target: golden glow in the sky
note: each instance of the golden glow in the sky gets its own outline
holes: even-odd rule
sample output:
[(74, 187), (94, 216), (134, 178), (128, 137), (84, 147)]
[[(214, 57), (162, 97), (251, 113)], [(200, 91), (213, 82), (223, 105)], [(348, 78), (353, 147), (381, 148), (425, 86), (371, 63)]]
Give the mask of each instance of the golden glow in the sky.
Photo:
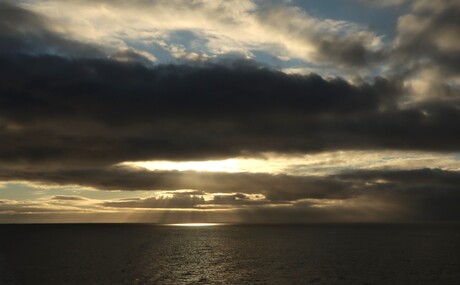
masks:
[(217, 172), (236, 173), (240, 172), (257, 173), (286, 174), (293, 175), (328, 175), (332, 173), (336, 173), (346, 169), (387, 169), (391, 167), (402, 169), (415, 169), (427, 167), (452, 171), (456, 171), (460, 170), (460, 161), (455, 154), (441, 154), (428, 152), (406, 151), (335, 151), (329, 152), (299, 155), (282, 155), (271, 153), (266, 153), (257, 158), (237, 157), (221, 160), (193, 161), (134, 161), (121, 163), (120, 166), (139, 167), (152, 171), (184, 171)]
[(126, 163), (129, 165), (137, 166), (145, 168), (149, 170), (166, 170), (189, 171), (194, 171), (217, 172), (240, 172), (241, 170), (239, 163), (237, 159), (227, 159), (225, 160), (194, 161), (177, 162), (169, 161), (150, 161), (140, 162)]

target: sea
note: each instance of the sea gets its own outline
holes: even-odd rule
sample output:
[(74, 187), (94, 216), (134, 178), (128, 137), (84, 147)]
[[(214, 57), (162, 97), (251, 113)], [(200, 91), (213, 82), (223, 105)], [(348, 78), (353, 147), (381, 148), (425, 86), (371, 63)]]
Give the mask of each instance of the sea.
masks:
[(460, 284), (460, 226), (456, 224), (279, 224), (247, 225), (224, 224), (195, 226), (140, 224), (10, 224), (0, 226), (0, 284), (153, 284), (336, 284)]

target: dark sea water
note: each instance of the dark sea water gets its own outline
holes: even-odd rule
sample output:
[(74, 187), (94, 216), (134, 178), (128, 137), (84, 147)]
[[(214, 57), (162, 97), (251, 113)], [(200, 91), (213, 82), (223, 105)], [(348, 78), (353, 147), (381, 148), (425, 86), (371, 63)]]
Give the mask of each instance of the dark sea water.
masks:
[(188, 227), (143, 225), (95, 224), (91, 225), (0, 225), (0, 284), (313, 284), (460, 284), (460, 227), (456, 225), (232, 225), (208, 227)]

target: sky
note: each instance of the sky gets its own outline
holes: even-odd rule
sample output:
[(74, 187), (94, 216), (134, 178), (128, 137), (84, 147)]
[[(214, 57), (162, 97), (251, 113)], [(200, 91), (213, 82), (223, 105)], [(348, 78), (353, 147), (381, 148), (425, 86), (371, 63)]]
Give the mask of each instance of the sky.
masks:
[(279, 0), (72, 0), (0, 0), (0, 223), (142, 222), (153, 223), (225, 222), (229, 223), (404, 222), (458, 222), (460, 197), (460, 36), (460, 2), (456, 0)]

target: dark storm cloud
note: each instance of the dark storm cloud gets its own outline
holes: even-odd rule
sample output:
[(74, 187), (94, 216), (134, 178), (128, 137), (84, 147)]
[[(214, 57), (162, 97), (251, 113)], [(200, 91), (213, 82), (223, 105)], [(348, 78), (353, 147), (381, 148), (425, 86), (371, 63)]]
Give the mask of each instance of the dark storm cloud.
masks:
[[(137, 65), (106, 60), (69, 60), (51, 56), (43, 57), (14, 56), (0, 58), (1, 93), (0, 120), (2, 126), (0, 156), (1, 161), (50, 161), (61, 160), (114, 163), (127, 160), (204, 158), (270, 151), (314, 151), (325, 149), (369, 147), (379, 147), (379, 142), (361, 141), (368, 134), (352, 134), (350, 128), (366, 127), (364, 121), (355, 127), (355, 123), (364, 119), (373, 118), (378, 121), (385, 119), (380, 110), (393, 108), (393, 104), (400, 91), (398, 85), (379, 77), (373, 85), (367, 84), (357, 87), (339, 79), (328, 81), (317, 75), (303, 76), (290, 76), (283, 73), (241, 64), (229, 67), (215, 65), (206, 67), (174, 66), (162, 66), (152, 69)], [(343, 132), (342, 141), (328, 142), (336, 131)]]
[(0, 57), (0, 101), (0, 159), (3, 163), (26, 162), (76, 162), (94, 164), (108, 164), (131, 160), (167, 159), (180, 160), (235, 156), (269, 151), (282, 152), (309, 152), (340, 149), (411, 149), (449, 151), (459, 150), (460, 115), (459, 102), (432, 103), (400, 109), (396, 107), (396, 102), (403, 91), (397, 82), (379, 78), (372, 84), (354, 86), (341, 79), (326, 80), (317, 75), (296, 76), (243, 64), (228, 66), (211, 65), (204, 67), (180, 66), (163, 66), (148, 68), (139, 65), (102, 60), (71, 60), (48, 56), (34, 57)]
[(382, 49), (376, 50), (372, 50), (364, 44), (362, 39), (350, 37), (347, 38), (331, 37), (329, 38), (322, 38), (318, 39), (318, 57), (323, 61), (330, 62), (334, 65), (340, 65), (351, 68), (369, 68), (387, 58), (387, 52)]
[(370, 189), (369, 197), (376, 201), (385, 200), (395, 204), (403, 205), (408, 209), (412, 209), (417, 220), (432, 220), (436, 221), (445, 220), (458, 221), (460, 218), (460, 214), (457, 209), (460, 202), (460, 172), (443, 171), (438, 169), (419, 169), (421, 170), (403, 171), (394, 170), (392, 171), (381, 171), (357, 172), (340, 177), (349, 181), (359, 182), (363, 185), (368, 185), (362, 189), (368, 192)]
[[(34, 55), (29, 49), (69, 42), (48, 31), (45, 19), (21, 8), (3, 2), (1, 6), (0, 36), (7, 52), (0, 56), (0, 162), (6, 165), (37, 163), (49, 165), (79, 164), (84, 165), (106, 165), (124, 161), (158, 159), (176, 160), (201, 159), (246, 155), (256, 155), (261, 152), (311, 152), (342, 149), (408, 149), (446, 151), (459, 151), (460, 138), (457, 134), (460, 130), (460, 102), (437, 103), (431, 102), (401, 109), (396, 106), (404, 91), (399, 81), (377, 78), (373, 83), (356, 86), (341, 79), (327, 80), (314, 74), (308, 76), (288, 75), (243, 62), (225, 65), (177, 66), (159, 66), (152, 68), (134, 64), (108, 59), (69, 59), (48, 55)], [(119, 54), (123, 59), (134, 56), (130, 50)]]
[(96, 47), (76, 41), (66, 37), (66, 35), (53, 30), (53, 23), (43, 16), (20, 7), (9, 1), (0, 1), (0, 54), (13, 54), (17, 53), (40, 54), (53, 54), (80, 57), (103, 57), (103, 53)]

